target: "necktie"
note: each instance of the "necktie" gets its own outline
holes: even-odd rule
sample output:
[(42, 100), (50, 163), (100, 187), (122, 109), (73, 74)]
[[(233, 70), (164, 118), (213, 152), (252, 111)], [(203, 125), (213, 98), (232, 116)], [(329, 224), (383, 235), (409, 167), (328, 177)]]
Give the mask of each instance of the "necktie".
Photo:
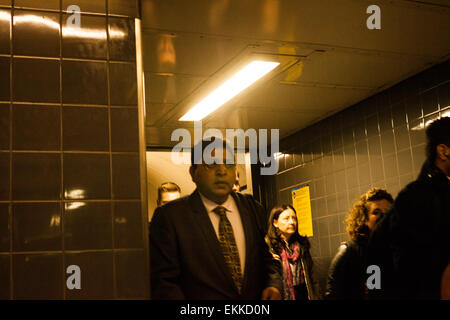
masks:
[(220, 219), (219, 224), (219, 240), (222, 252), (230, 271), (235, 284), (239, 292), (241, 292), (242, 284), (243, 281), (240, 264), (239, 254), (237, 246), (235, 240), (232, 227), (230, 222), (226, 216), (226, 209), (222, 206), (218, 206), (212, 211), (219, 215)]

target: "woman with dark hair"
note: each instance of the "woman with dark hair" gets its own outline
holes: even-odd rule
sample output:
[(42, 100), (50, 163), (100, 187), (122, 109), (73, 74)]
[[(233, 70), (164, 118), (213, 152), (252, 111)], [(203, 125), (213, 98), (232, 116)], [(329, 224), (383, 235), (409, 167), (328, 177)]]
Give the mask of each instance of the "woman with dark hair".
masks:
[(283, 273), (283, 290), (282, 295), (284, 300), (308, 300), (317, 299), (312, 279), (312, 272), (313, 262), (309, 251), (310, 245), (307, 237), (299, 236), (298, 229), (297, 218), (295, 209), (290, 205), (282, 205), (272, 209), (269, 219), (268, 232), (266, 237), (266, 241), (274, 258), (281, 261)]
[(366, 279), (368, 276), (364, 268), (366, 257), (368, 240), (370, 235), (374, 228), (378, 218), (387, 212), (393, 202), (393, 198), (386, 190), (378, 188), (372, 188), (360, 197), (349, 212), (346, 219), (346, 230), (350, 241), (342, 243), (329, 268), (327, 286), (325, 294), (325, 299), (354, 299), (358, 300), (367, 298)]

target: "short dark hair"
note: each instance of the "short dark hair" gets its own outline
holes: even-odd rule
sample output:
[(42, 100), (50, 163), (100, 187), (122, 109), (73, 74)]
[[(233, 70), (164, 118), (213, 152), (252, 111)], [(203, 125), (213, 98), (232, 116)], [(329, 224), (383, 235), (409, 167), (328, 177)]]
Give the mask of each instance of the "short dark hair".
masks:
[(200, 143), (201, 145), (201, 149), (202, 161), (203, 163), (203, 153), (206, 147), (217, 140), (222, 142), (222, 147), (233, 154), (234, 156), (234, 151), (231, 147), (226, 140), (216, 137), (212, 137), (211, 140), (204, 139), (200, 141), (191, 148), (191, 166), (195, 167), (197, 164), (195, 163), (194, 154), (194, 150), (199, 147)]
[(164, 182), (166, 183), (162, 183), (158, 188), (158, 202), (160, 202), (162, 197), (162, 193), (167, 192), (180, 192), (181, 194), (181, 190), (180, 188), (176, 183), (172, 182)]
[(444, 144), (450, 148), (450, 117), (444, 117), (434, 121), (427, 127), (426, 131), (427, 143), (426, 150), (427, 158), (430, 162), (434, 162), (436, 159), (436, 147), (440, 144)]

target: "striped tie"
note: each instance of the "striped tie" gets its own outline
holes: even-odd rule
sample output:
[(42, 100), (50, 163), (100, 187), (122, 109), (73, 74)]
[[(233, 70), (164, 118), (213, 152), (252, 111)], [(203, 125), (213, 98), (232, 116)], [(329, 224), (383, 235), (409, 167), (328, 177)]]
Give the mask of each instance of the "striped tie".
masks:
[(226, 262), (230, 270), (232, 277), (237, 288), (239, 292), (241, 292), (243, 280), (241, 271), (239, 254), (237, 246), (235, 240), (232, 227), (230, 222), (226, 216), (226, 209), (222, 206), (218, 206), (212, 211), (219, 215), (220, 219), (219, 226), (219, 240), (221, 247), (222, 252), (224, 256)]

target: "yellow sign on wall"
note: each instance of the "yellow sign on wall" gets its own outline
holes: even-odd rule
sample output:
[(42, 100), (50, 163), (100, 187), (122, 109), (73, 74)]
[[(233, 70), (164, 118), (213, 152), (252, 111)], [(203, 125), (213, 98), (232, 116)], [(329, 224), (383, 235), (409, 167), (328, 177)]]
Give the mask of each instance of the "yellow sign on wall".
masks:
[(305, 186), (305, 187), (293, 189), (292, 192), (292, 201), (294, 209), (296, 210), (298, 223), (299, 234), (303, 236), (312, 237), (313, 235), (311, 208), (310, 195), (309, 186)]

